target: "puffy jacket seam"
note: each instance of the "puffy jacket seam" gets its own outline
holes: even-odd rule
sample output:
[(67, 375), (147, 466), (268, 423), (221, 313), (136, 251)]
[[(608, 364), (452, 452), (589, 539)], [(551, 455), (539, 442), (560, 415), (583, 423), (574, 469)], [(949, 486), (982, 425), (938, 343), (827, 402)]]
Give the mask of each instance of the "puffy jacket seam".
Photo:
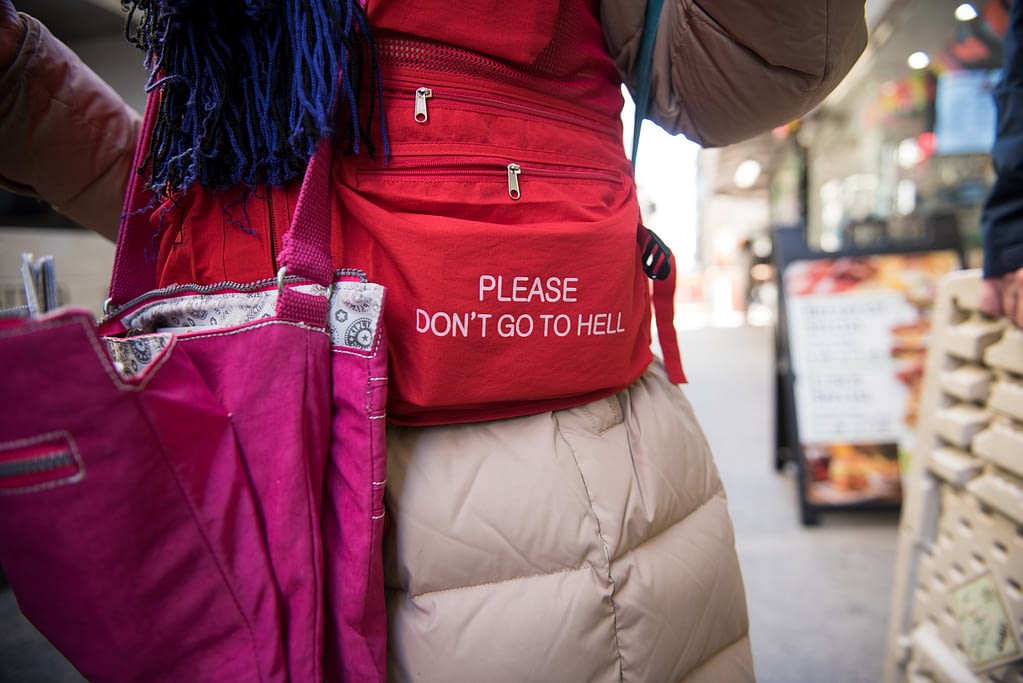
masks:
[(831, 32), (830, 28), (831, 4), (831, 0), (827, 0), (825, 4), (824, 29), (823, 39), (824, 59), (819, 75), (810, 91), (816, 91), (822, 86), (829, 71), (829, 62), (828, 55), (830, 54)]
[[(555, 571), (532, 574), (525, 574), (498, 580), (462, 586), (426, 591), (408, 595), (413, 599), (449, 593), (455, 593), (501, 585), (513, 582), (566, 574), (584, 571), (590, 571), (596, 568), (588, 562), (585, 566), (569, 568)], [(388, 590), (403, 590), (392, 587)]]
[[(116, 149), (122, 147), (115, 132), (110, 130), (109, 125), (95, 121), (84, 113), (80, 106), (76, 106), (74, 96), (63, 97), (57, 90), (49, 89), (49, 101), (68, 110), (70, 120), (87, 130), (102, 142), (99, 148)], [(92, 187), (103, 180), (104, 176), (115, 168), (121, 160), (124, 152), (112, 155), (111, 162), (101, 169), (97, 169), (88, 181), (68, 197), (60, 200), (61, 205), (72, 203), (76, 199), (84, 194)]]
[[(624, 681), (624, 668), (621, 645), (619, 638), (618, 611), (615, 599), (617, 587), (611, 568), (611, 555), (608, 542), (603, 533), (599, 517), (593, 507), (593, 500), (586, 479), (578, 462), (575, 450), (570, 442), (565, 436), (562, 430), (560, 420), (556, 418), (555, 422), (561, 439), (572, 454), (589, 506), (589, 510), (596, 526), (597, 534), (603, 548), (606, 562), (605, 574), (611, 586), (611, 592), (608, 599), (612, 613), (612, 624), (615, 649), (617, 656), (619, 672), (619, 680)], [(631, 451), (631, 440), (629, 446)]]
[[(700, 3), (693, 0), (691, 5), (700, 9), (700, 15), (691, 14), (695, 19), (699, 20), (712, 27), (715, 32), (731, 41), (734, 45), (754, 56), (757, 60), (768, 67), (792, 73), (815, 77), (818, 85), (823, 80), (823, 76), (826, 66), (821, 68), (819, 74), (814, 71), (809, 72), (801, 69), (770, 61), (754, 49), (742, 42), (728, 31), (708, 12), (704, 9)], [(824, 34), (825, 44), (825, 56), (829, 31), (825, 28)], [(827, 7), (824, 12), (828, 13)]]
[[(680, 120), (682, 113), (682, 93), (684, 89), (683, 76), (681, 68), (677, 71), (673, 68), (672, 79), (678, 78), (677, 94), (672, 98), (679, 111), (668, 112), (671, 119), (677, 121), (673, 127), (677, 131), (685, 128), (685, 134), (693, 140), (701, 141), (707, 138), (693, 119), (688, 117), (687, 125), (680, 125)], [(682, 10), (685, 19), (678, 22), (673, 29), (677, 32), (677, 44), (680, 55), (687, 53), (686, 47), (693, 32), (691, 26), (696, 17), (692, 10), (695, 3), (690, 0), (684, 0)], [(671, 89), (676, 89), (674, 82)]]
[(646, 537), (639, 543), (634, 546), (630, 546), (626, 548), (612, 559), (617, 560), (628, 554), (635, 552), (687, 520), (692, 515), (696, 513), (712, 502), (714, 498), (719, 496), (724, 497), (724, 487), (719, 485), (711, 494), (710, 496), (684, 515), (663, 527), (652, 535)]
[(29, 20), (27, 15), (18, 11), (17, 16), (21, 23), (23, 29), (21, 37), (17, 46), (9, 62), (5, 64), (0, 64), (0, 80), (4, 77), (19, 60), (33, 29), (38, 30), (38, 28)]
[(104, 181), (107, 175), (115, 171), (120, 161), (120, 157), (114, 157), (106, 167), (97, 170), (96, 175), (76, 192), (72, 195), (60, 201), (60, 206), (67, 206), (75, 203), (75, 201), (87, 194), (93, 188)]
[[(58, 106), (66, 108), (70, 121), (82, 127), (102, 142), (102, 146), (109, 147), (112, 140), (116, 140), (108, 125), (101, 124), (85, 114), (80, 107), (74, 94), (66, 92), (66, 79), (57, 85), (46, 78), (38, 78), (36, 71), (39, 67), (39, 53), (43, 46), (44, 37), (41, 24), (25, 15), (21, 15), (26, 28), (25, 35), (15, 59), (0, 77), (0, 83), (13, 79), (19, 87), (30, 79), (40, 81), (41, 89), (41, 97)], [(73, 194), (64, 198), (50, 198), (56, 205), (65, 206), (84, 194), (117, 165), (120, 157), (114, 157), (108, 166), (99, 171)], [(16, 185), (30, 189), (32, 196), (41, 196), (34, 186), (18, 182), (13, 182), (4, 177), (5, 183), (12, 187)]]
[(698, 666), (687, 672), (685, 678), (681, 679), (683, 681), (708, 666), (722, 654), (748, 637), (748, 631), (725, 644), (721, 647), (713, 652), (708, 656), (702, 659)]

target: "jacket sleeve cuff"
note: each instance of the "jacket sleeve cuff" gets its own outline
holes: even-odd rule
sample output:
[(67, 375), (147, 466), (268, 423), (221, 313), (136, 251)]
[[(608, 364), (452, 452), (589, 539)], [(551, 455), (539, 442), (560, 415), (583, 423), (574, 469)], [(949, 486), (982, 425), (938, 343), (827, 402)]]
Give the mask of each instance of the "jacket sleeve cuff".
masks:
[(1015, 244), (1001, 245), (985, 243), (984, 247), (983, 278), (988, 279), (996, 278), (1023, 269), (1023, 241)]

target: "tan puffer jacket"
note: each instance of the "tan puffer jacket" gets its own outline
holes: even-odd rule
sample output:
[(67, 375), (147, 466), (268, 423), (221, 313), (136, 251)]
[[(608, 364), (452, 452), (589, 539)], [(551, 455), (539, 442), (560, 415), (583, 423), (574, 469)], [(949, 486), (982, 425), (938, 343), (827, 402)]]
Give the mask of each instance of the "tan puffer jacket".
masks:
[[(494, 682), (737, 682), (753, 680), (744, 596), (725, 497), (704, 438), (684, 396), (655, 366), (629, 389), (609, 399), (568, 410), (482, 424), (423, 428), (390, 428), (387, 503), (392, 522), (385, 551), (390, 631), (389, 664), (392, 681)], [(820, 101), (850, 68), (864, 46), (863, 0), (783, 0), (766, 4), (751, 0), (670, 0), (663, 13), (655, 55), (653, 118), (705, 145), (733, 143), (796, 117)], [(116, 212), (110, 211), (110, 197), (120, 197), (128, 171), (139, 118), (64, 48), (38, 27), (0, 80), (0, 184), (51, 200), (86, 226), (110, 235), (116, 233)], [(601, 7), (609, 49), (625, 77), (632, 73), (644, 3), (604, 0)], [(54, 154), (53, 139), (75, 154)]]
[(386, 551), (390, 631), (389, 674), (392, 681), (520, 683), (686, 682), (733, 683), (753, 680), (744, 594), (724, 492), (703, 434), (684, 395), (655, 367), (629, 389), (616, 396), (573, 409), (484, 424), (389, 430), (387, 505), (393, 524)]

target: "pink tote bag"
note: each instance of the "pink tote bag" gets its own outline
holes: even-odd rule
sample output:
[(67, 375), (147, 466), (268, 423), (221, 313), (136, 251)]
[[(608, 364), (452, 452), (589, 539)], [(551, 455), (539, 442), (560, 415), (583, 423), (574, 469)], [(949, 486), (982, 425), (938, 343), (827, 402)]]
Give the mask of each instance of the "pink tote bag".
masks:
[(280, 279), (238, 285), (182, 286), (147, 292), (153, 274), (143, 252), (149, 238), (144, 221), (127, 220), (121, 230), (111, 287), (114, 311), (97, 327), (87, 310), (62, 309), (30, 319), (0, 320), (0, 404), (0, 560), (24, 615), (91, 681), (384, 681), (385, 634), (381, 547), (385, 466), (386, 343), (381, 321), (384, 289), (351, 273), (335, 274), (330, 262), (329, 147), (325, 142), (311, 160), (281, 258), (286, 270)]

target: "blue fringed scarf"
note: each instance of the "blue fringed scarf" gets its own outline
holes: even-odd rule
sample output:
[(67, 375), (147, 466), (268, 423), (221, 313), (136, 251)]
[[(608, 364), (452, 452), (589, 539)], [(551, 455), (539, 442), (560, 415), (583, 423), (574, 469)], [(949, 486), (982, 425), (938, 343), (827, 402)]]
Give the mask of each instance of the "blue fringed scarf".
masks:
[[(159, 108), (145, 164), (150, 188), (160, 196), (181, 192), (197, 182), (205, 188), (222, 189), (242, 183), (248, 185), (279, 185), (303, 173), (318, 141), (333, 135), (356, 154), (363, 143), (372, 154), (371, 122), (380, 103), (380, 77), (366, 16), (358, 0), (121, 0), (128, 13), (127, 38), (146, 51), (145, 67), (152, 73), (146, 89), (159, 91)], [(373, 92), (367, 116), (361, 122), (357, 107), (360, 89), (368, 79)], [(386, 157), (387, 140), (381, 115), (381, 133)]]

